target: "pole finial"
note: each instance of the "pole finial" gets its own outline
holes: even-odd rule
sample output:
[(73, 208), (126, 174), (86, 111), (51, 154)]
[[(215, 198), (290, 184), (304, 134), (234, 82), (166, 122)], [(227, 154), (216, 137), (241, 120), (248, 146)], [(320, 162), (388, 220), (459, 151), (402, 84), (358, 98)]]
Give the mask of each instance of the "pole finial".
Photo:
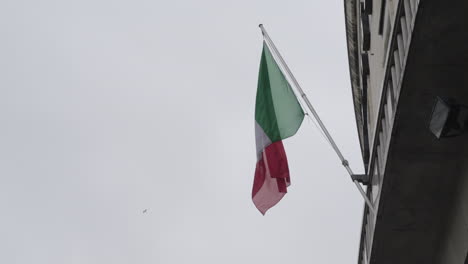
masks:
[(265, 36), (265, 30), (263, 26), (263, 24), (259, 24), (259, 29), (260, 27), (263, 36)]

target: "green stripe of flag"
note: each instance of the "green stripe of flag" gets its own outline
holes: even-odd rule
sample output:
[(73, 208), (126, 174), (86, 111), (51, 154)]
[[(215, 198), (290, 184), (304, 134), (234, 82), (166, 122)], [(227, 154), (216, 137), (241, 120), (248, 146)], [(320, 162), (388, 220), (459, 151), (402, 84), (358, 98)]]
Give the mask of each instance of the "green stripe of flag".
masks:
[(264, 43), (260, 67), (258, 86), (256, 101), (255, 117), (256, 121), (262, 128), (271, 141), (274, 142), (293, 136), (299, 128), (304, 118), (304, 113), (293, 91), (274, 59), (266, 43)]

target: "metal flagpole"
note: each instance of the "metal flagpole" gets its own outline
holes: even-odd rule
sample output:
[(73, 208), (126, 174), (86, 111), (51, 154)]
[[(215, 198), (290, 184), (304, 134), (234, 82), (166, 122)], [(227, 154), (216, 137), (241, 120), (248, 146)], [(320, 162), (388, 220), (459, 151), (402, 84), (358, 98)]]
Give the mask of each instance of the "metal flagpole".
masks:
[[(284, 60), (266, 31), (266, 30), (261, 23), (259, 26), (266, 41), (268, 45), (272, 48), (273, 52), (279, 60), (283, 69), (285, 70), (287, 75), (289, 76), (300, 95), (305, 102), (310, 111), (313, 115), (317, 121), (320, 127), (329, 141), (342, 163), (351, 177), (354, 175), (354, 174), (350, 167), (348, 161), (344, 157), (323, 123), (304, 92)], [(357, 180), (353, 180), (353, 181), (364, 199), (367, 205), (373, 213), (375, 213), (375, 209), (366, 194), (362, 187)]]

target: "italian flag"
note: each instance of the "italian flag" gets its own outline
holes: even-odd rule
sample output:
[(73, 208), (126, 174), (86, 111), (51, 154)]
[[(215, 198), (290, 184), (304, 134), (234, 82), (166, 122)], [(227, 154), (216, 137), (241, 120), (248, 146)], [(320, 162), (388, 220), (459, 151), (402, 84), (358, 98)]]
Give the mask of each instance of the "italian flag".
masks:
[(255, 127), (257, 160), (252, 195), (253, 202), (259, 211), (263, 214), (280, 201), (287, 191), (287, 188), (290, 184), (290, 178), (287, 159), (282, 140), (294, 135), (300, 127), (304, 117), (304, 113), (292, 89), (273, 57), (266, 43), (264, 42), (262, 55), (260, 65), (255, 113)]

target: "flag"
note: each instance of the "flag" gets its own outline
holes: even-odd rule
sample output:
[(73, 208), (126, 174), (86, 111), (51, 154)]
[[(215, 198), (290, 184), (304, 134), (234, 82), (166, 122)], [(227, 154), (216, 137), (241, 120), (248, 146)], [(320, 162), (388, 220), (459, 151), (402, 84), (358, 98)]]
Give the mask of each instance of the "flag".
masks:
[(266, 43), (264, 42), (260, 66), (257, 93), (256, 97), (255, 120), (255, 128), (257, 160), (252, 193), (252, 198), (253, 202), (259, 211), (263, 214), (280, 201), (287, 191), (287, 187), (291, 184), (287, 159), (282, 140), (294, 135), (299, 128), (304, 118), (304, 113), (291, 87), (275, 61)]

